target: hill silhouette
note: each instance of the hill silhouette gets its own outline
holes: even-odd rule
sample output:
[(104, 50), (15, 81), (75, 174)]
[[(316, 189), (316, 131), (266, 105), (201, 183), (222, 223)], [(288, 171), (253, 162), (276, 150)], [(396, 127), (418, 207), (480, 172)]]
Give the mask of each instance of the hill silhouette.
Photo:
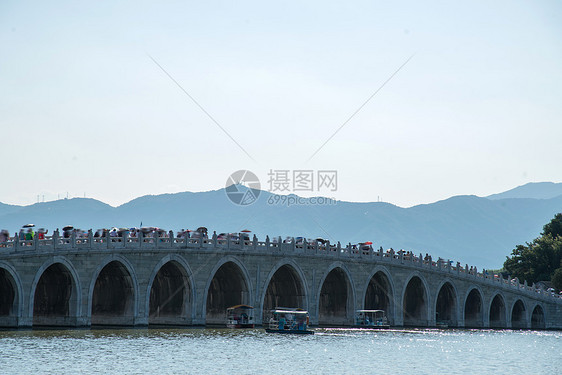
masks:
[(544, 182), (539, 182), (535, 183), (528, 183), (504, 192), (487, 196), (488, 199), (524, 198), (549, 199), (562, 195), (562, 183)]
[[(203, 225), (218, 232), (237, 232), (247, 228), (261, 238), (276, 236), (302, 236), (308, 238), (320, 237), (344, 244), (371, 241), (374, 247), (403, 249), (453, 260), (483, 268), (499, 268), (514, 247), (538, 236), (543, 226), (558, 212), (562, 212), (562, 195), (549, 198), (498, 198), (498, 193), (492, 198), (472, 196), (457, 196), (433, 203), (404, 208), (382, 202), (361, 203), (338, 201), (334, 204), (316, 205), (309, 199), (301, 198), (300, 205), (272, 204), (274, 195), (263, 190), (255, 204), (244, 206), (235, 205), (228, 198), (224, 189), (194, 193), (190, 192), (142, 196), (115, 208), (95, 199), (81, 198), (65, 199), (26, 206), (0, 205), (0, 227), (14, 233), (23, 225), (29, 223), (52, 230), (70, 224), (83, 229), (93, 228), (155, 226), (169, 230), (193, 229)], [(546, 191), (540, 194), (534, 185), (533, 196), (548, 196)], [(519, 189), (519, 193), (530, 190)]]

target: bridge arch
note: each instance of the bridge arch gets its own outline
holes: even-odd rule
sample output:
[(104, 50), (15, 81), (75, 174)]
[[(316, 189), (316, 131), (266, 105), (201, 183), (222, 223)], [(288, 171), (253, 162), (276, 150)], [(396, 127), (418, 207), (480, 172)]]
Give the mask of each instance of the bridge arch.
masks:
[(396, 320), (395, 316), (396, 316), (395, 306), (397, 305), (395, 295), (395, 288), (394, 283), (389, 271), (386, 267), (380, 265), (375, 267), (366, 282), (364, 288), (362, 307), (365, 309), (379, 309), (385, 311), (390, 324), (394, 325)]
[(531, 328), (534, 329), (545, 329), (546, 327), (546, 321), (545, 310), (541, 303), (537, 303), (533, 308), (531, 316)]
[(35, 274), (31, 288), (29, 308), (29, 316), (33, 318), (33, 325), (38, 326), (42, 325), (57, 326), (72, 326), (76, 324), (76, 321), (71, 321), (72, 317), (77, 317), (81, 315), (82, 290), (78, 275), (72, 263), (62, 256), (55, 256), (42, 264)]
[(458, 327), (459, 323), (459, 302), (457, 289), (453, 281), (447, 278), (442, 281), (437, 289), (436, 294), (434, 299), (435, 301), (434, 309), (435, 313), (435, 319), (436, 323), (441, 323), (446, 324), (450, 327)]
[(511, 327), (516, 329), (520, 329), (527, 328), (528, 324), (527, 323), (527, 310), (525, 304), (522, 299), (517, 299), (513, 304), (511, 311)]
[(22, 315), (23, 307), (23, 290), (20, 278), (13, 266), (6, 262), (0, 261), (0, 322), (4, 326), (13, 326), (16, 319)]
[(289, 258), (284, 258), (275, 265), (269, 273), (265, 281), (262, 294), (262, 300), (260, 312), (262, 322), (268, 315), (270, 310), (276, 307), (296, 307), (308, 310), (309, 303), (308, 298), (308, 287), (306, 278), (303, 272), (296, 262)]
[(492, 299), (490, 303), (489, 310), (489, 328), (507, 328), (507, 310), (505, 301), (505, 297), (499, 292), (497, 292)]
[(429, 326), (429, 308), (430, 304), (429, 297), (429, 287), (424, 277), (419, 272), (415, 271), (408, 277), (403, 289), (402, 294), (403, 324), (406, 326)]
[(320, 281), (316, 298), (317, 304), (316, 316), (318, 317), (318, 324), (335, 325), (349, 325), (353, 320), (354, 312), (353, 310), (355, 298), (355, 290), (349, 270), (343, 263), (338, 261), (331, 264), (325, 272)]
[(474, 285), (467, 289), (466, 295), (464, 299), (463, 309), (464, 313), (463, 317), (464, 322), (464, 326), (468, 328), (482, 328), (484, 324), (483, 292), (478, 286)]
[(206, 284), (205, 293), (203, 297), (203, 303), (204, 309), (203, 316), (208, 324), (225, 324), (225, 317), (226, 309), (231, 306), (241, 304), (251, 304), (253, 300), (252, 295), (252, 288), (248, 271), (245, 266), (240, 260), (233, 256), (226, 256), (220, 260), (214, 267)]
[(88, 307), (92, 325), (134, 325), (135, 319), (138, 315), (138, 281), (132, 265), (124, 256), (113, 254), (104, 259), (95, 270), (90, 285)]
[(193, 274), (188, 264), (184, 258), (175, 254), (169, 254), (162, 258), (154, 268), (150, 276), (146, 294), (145, 311), (148, 315), (148, 324), (190, 324), (195, 313), (195, 284)]

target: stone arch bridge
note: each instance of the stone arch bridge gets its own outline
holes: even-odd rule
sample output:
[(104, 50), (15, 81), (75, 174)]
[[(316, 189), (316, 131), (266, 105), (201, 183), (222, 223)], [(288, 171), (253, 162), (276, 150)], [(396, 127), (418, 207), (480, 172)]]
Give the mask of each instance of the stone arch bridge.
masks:
[(562, 299), (543, 290), (494, 275), (483, 274), (451, 262), (436, 261), (411, 254), (378, 251), (368, 247), (357, 249), (350, 245), (278, 243), (267, 240), (236, 241), (212, 239), (158, 238), (107, 237), (93, 237), (91, 231), (86, 238), (61, 238), (56, 235), (39, 240), (23, 241), (10, 239), (0, 245), (0, 326), (9, 327), (118, 325), (123, 326), (224, 324), (226, 307), (242, 303), (255, 306), (255, 323), (260, 324), (267, 319), (267, 312), (276, 306), (304, 308), (310, 312), (311, 324), (346, 326), (354, 324), (354, 311), (358, 309), (384, 309), (391, 325), (430, 327), (445, 323), (450, 327), (549, 329), (562, 329)]

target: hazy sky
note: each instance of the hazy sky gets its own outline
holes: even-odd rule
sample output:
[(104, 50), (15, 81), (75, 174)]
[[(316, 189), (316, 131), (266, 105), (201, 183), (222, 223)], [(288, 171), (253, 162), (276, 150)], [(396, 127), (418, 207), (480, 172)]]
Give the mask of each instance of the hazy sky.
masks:
[[(257, 174), (266, 190), (268, 170), (338, 170), (338, 191), (323, 194), (350, 201), (386, 201), (402, 206), (431, 202), (459, 194), (489, 195), (532, 181), (562, 182), (562, 1), (468, 1), (336, 2), (244, 2), (238, 1), (112, 2), (0, 1), (0, 126), (3, 141), (0, 151), (3, 167), (0, 202), (24, 204), (66, 196), (88, 196), (116, 206), (141, 195), (170, 192), (215, 190), (224, 187), (230, 173), (245, 168)], [(394, 76), (311, 160), (307, 161), (389, 77)], [(245, 151), (232, 141), (152, 59), (150, 55)]]

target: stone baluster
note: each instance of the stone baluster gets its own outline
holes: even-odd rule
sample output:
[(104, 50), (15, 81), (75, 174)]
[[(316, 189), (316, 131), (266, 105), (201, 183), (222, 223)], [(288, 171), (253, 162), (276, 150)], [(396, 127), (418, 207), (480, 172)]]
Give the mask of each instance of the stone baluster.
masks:
[(337, 243), (337, 256), (340, 256), (341, 254), (341, 244), (339, 240)]
[(92, 229), (89, 229), (88, 232), (88, 239), (89, 249), (92, 249), (93, 245), (93, 233)]
[(214, 231), (213, 234), (212, 239), (212, 243), (214, 248), (217, 248), (217, 239), (218, 237), (216, 231)]
[(257, 236), (254, 233), (252, 241), (252, 245), (255, 252), (257, 250), (258, 240)]
[[(123, 234), (123, 248), (126, 248), (128, 244), (129, 240), (129, 236), (130, 236), (129, 230), (125, 230)], [(173, 233), (172, 234), (173, 236)]]
[(137, 236), (139, 244), (139, 249), (143, 247), (144, 235), (143, 231), (139, 230), (137, 233)]
[(72, 230), (71, 233), (71, 247), (74, 248), (76, 247), (76, 230)]
[(270, 240), (268, 235), (266, 235), (265, 245), (267, 250), (269, 250), (270, 246)]
[(111, 248), (111, 243), (110, 245), (111, 239), (110, 234), (108, 229), (105, 233), (105, 237), (106, 245), (108, 249)]
[(53, 243), (53, 249), (56, 250), (58, 245), (59, 239), (59, 232), (58, 227), (53, 233), (52, 237)]

